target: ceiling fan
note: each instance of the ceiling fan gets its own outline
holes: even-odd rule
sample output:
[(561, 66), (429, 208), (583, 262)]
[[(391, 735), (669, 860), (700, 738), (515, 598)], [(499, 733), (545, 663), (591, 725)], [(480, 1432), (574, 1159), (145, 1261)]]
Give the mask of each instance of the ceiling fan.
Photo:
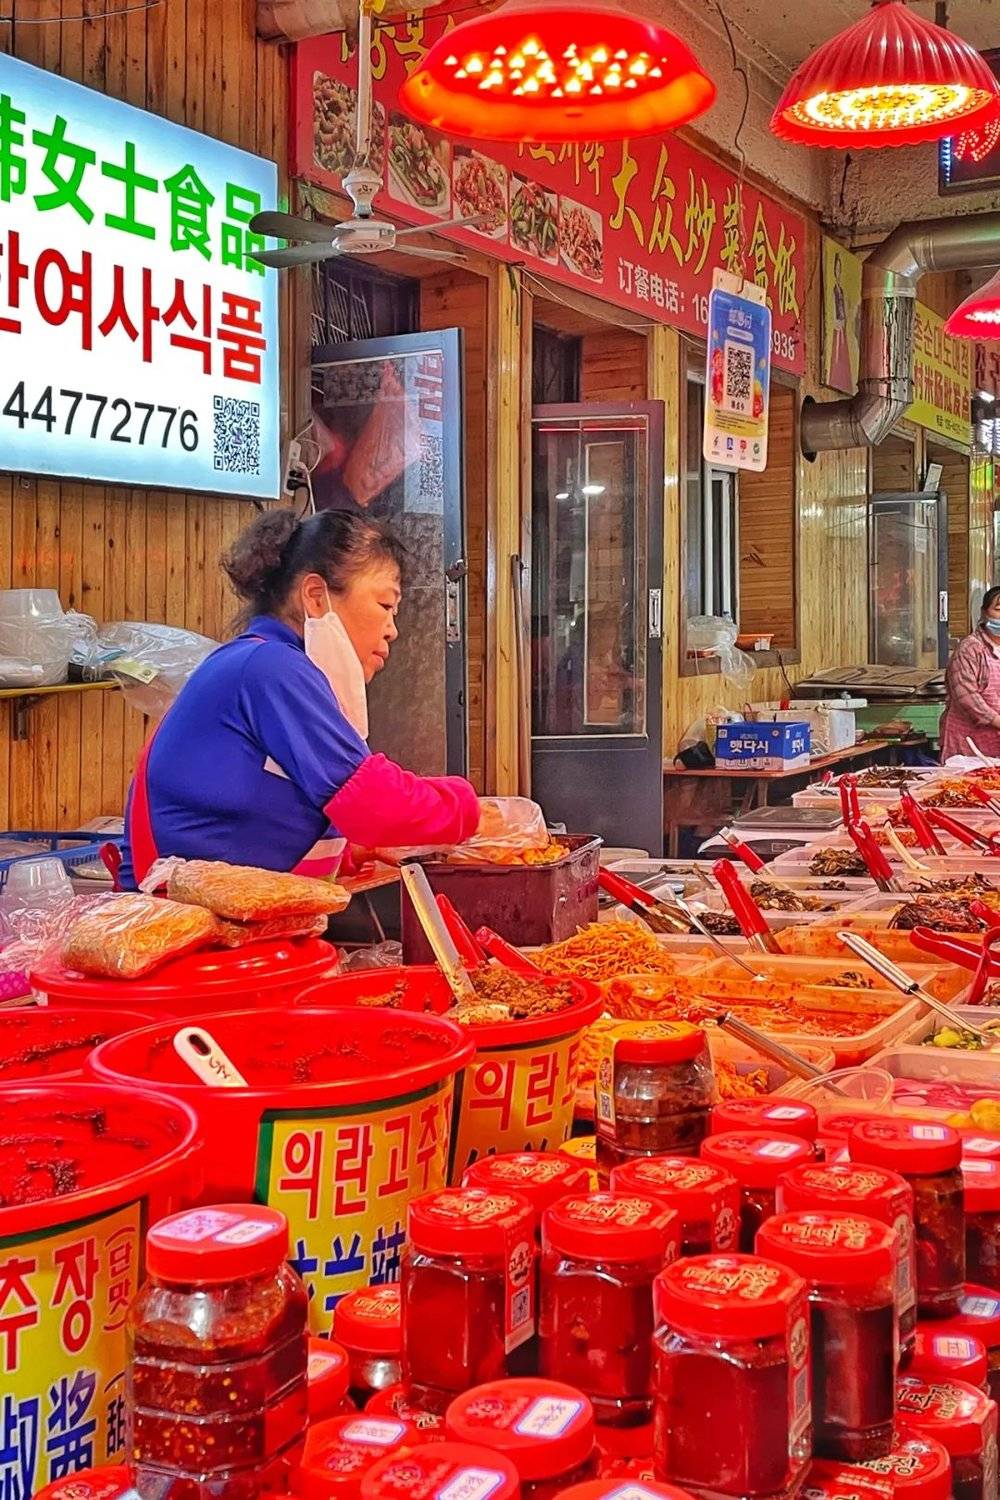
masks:
[(458, 252), (397, 243), (412, 236), (478, 225), (484, 215), (453, 219), (430, 225), (398, 229), (392, 222), (374, 216), (373, 199), (383, 185), (381, 174), (371, 165), (372, 131), (372, 93), (371, 60), (372, 18), (368, 0), (361, 0), (359, 8), (358, 49), (359, 64), (353, 165), (343, 179), (343, 186), (353, 202), (354, 212), (350, 219), (332, 224), (310, 220), (279, 211), (263, 211), (254, 216), (249, 227), (256, 233), (305, 242), (280, 249), (259, 251), (254, 258), (266, 266), (284, 269), (344, 256), (366, 256), (394, 250), (426, 259), (459, 262), (464, 259)]

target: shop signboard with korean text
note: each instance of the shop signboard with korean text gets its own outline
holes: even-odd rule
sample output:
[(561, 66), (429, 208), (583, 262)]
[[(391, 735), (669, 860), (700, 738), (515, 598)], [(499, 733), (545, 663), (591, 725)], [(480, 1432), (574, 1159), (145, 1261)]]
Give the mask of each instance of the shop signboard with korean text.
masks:
[(719, 272), (709, 300), (705, 410), (703, 453), (707, 463), (717, 466), (762, 472), (766, 468), (770, 382), (771, 314), (763, 298), (763, 290)]
[(974, 357), (972, 342), (950, 337), (944, 331), (944, 319), (918, 301), (915, 310), (914, 343), (914, 374), (915, 400), (905, 413), (908, 419), (927, 430), (966, 446), (971, 444), (971, 406)]
[[(455, 26), (454, 16), (409, 17), (377, 26), (371, 52), (374, 87), (374, 162), (386, 183), (376, 206), (401, 222), (435, 224), (451, 217), (485, 215), (479, 229), (448, 231), (448, 237), (654, 320), (704, 337), (713, 272), (718, 266), (763, 286), (772, 314), (772, 354), (776, 365), (798, 374), (804, 370), (802, 325), (805, 290), (805, 223), (800, 216), (748, 186), (740, 190), (736, 175), (674, 135), (629, 141), (520, 146), (486, 142), (455, 142), (409, 119), (397, 106), (398, 88), (438, 37)], [(342, 33), (301, 42), (295, 49), (293, 172), (321, 188), (337, 191), (351, 162), (358, 61)]]
[(0, 56), (0, 469), (263, 498), (276, 498), (279, 488), (277, 276), (252, 258), (265, 242), (247, 227), (255, 212), (276, 205), (276, 165), (7, 56)]

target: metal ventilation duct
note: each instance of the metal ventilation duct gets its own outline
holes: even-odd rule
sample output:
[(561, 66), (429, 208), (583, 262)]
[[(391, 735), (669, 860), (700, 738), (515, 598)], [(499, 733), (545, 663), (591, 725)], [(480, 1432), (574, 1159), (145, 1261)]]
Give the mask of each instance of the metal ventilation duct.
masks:
[(914, 401), (913, 344), (917, 283), (924, 272), (964, 269), (985, 269), (1000, 265), (1000, 213), (901, 224), (864, 262), (858, 391), (854, 397), (822, 404), (806, 397), (801, 413), (800, 440), (805, 457), (812, 459), (821, 451), (878, 445)]

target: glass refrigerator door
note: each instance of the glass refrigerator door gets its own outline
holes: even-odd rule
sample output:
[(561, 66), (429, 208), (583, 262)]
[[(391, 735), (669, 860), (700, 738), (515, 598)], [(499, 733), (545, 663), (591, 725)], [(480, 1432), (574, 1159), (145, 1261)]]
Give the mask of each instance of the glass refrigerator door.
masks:
[(459, 329), (318, 347), (313, 352), (313, 413), (323, 452), (312, 481), (317, 509), (345, 509), (386, 524), (407, 549), (398, 635), (388, 664), (369, 686), (370, 746), (420, 774), (464, 774), (467, 768), (464, 560), (463, 554), (461, 350)]
[(948, 642), (947, 547), (946, 498), (939, 492), (926, 493), (873, 495), (870, 512), (870, 613), (871, 661), (883, 665), (933, 670), (947, 661)]

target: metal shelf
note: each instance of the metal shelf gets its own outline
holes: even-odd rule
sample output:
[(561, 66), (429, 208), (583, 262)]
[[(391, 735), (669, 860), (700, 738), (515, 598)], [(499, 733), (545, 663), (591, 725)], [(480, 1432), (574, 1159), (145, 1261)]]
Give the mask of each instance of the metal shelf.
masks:
[(11, 701), (12, 737), (16, 742), (28, 739), (28, 713), (42, 698), (47, 696), (117, 690), (120, 685), (116, 680), (80, 683), (68, 683), (32, 688), (12, 687), (0, 688), (0, 700)]

